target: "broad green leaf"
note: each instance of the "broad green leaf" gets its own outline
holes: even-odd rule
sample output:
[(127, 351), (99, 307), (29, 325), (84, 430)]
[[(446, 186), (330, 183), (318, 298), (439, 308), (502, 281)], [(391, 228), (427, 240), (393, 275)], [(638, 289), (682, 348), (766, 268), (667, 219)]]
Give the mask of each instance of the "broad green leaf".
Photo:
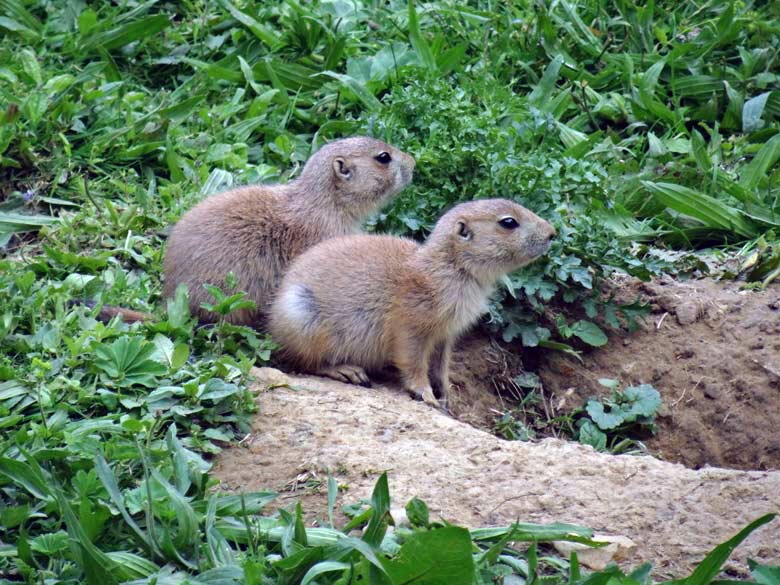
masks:
[(661, 397), (659, 392), (652, 386), (648, 384), (640, 384), (642, 385), (627, 387), (622, 393), (622, 398), (626, 401), (630, 403), (630, 407), (627, 411), (633, 418), (626, 420), (633, 420), (638, 416), (647, 417), (651, 417), (655, 415), (661, 405)]
[(43, 27), (42, 23), (26, 8), (25, 3), (21, 0), (0, 0), (0, 13), (11, 20), (24, 26), (29, 29), (34, 31), (41, 34)]
[(742, 114), (743, 132), (748, 133), (754, 132), (764, 127), (765, 123), (763, 116), (767, 102), (772, 92), (765, 92), (746, 101), (743, 106)]
[[(275, 492), (250, 492), (239, 495), (220, 495), (216, 501), (216, 508), (215, 512), (219, 517), (236, 516), (242, 516), (245, 510), (248, 515), (257, 515), (261, 514), (268, 504), (278, 497)], [(203, 514), (206, 512), (206, 502), (202, 500), (193, 503), (193, 507), (198, 513)]]
[(446, 75), (450, 73), (460, 65), (464, 58), (468, 47), (468, 43), (461, 43), (442, 53), (436, 58), (438, 70), (442, 75)]
[(24, 73), (38, 85), (43, 84), (41, 69), (36, 54), (31, 49), (25, 48), (19, 52), (19, 58), (22, 64)]
[(69, 548), (68, 535), (64, 530), (51, 533), (43, 534), (31, 539), (29, 543), (31, 550), (46, 556), (51, 557), (57, 556), (65, 551)]
[(571, 327), (571, 334), (579, 338), (586, 343), (592, 346), (600, 347), (606, 344), (608, 340), (607, 336), (599, 326), (592, 322), (584, 320), (581, 320), (574, 323)]
[(648, 137), (648, 156), (655, 157), (659, 157), (668, 154), (668, 149), (660, 139), (652, 132), (648, 132), (647, 139)]
[(612, 407), (608, 413), (603, 402), (593, 399), (589, 399), (586, 404), (586, 411), (590, 417), (601, 430), (611, 430), (616, 428), (623, 424), (624, 420), (623, 412), (617, 407)]
[(587, 141), (588, 137), (585, 133), (575, 130), (559, 122), (557, 124), (560, 134), (561, 141), (566, 148), (571, 148)]
[(448, 526), (425, 532), (415, 532), (405, 540), (396, 558), (381, 561), (393, 583), (399, 583), (435, 585), (472, 585), (475, 577), (475, 569), (468, 530), (458, 527)]
[(157, 377), (164, 375), (167, 371), (167, 367), (154, 359), (153, 355), (157, 349), (154, 344), (147, 342), (139, 337), (129, 337), (125, 336), (116, 340), (110, 345), (101, 344), (94, 350), (98, 357), (94, 364), (103, 372), (106, 379), (121, 387), (126, 387), (138, 384), (149, 387), (154, 386), (157, 382)]
[(578, 433), (578, 441), (583, 444), (589, 445), (599, 451), (605, 451), (606, 449), (607, 435), (602, 431), (592, 422), (587, 419), (583, 421)]
[(178, 285), (173, 298), (169, 298), (166, 303), (168, 320), (171, 326), (178, 329), (184, 328), (190, 319), (189, 296), (187, 285), (182, 283)]
[(151, 474), (153, 479), (159, 486), (163, 488), (168, 497), (166, 504), (167, 508), (172, 509), (175, 514), (178, 523), (173, 539), (173, 543), (177, 549), (185, 549), (197, 547), (200, 543), (200, 537), (198, 529), (199, 520), (186, 496), (178, 491), (174, 486), (163, 477), (157, 469), (152, 469)]
[(266, 89), (261, 86), (257, 84), (254, 78), (254, 74), (252, 69), (243, 57), (237, 56), (240, 64), (241, 70), (246, 80), (246, 81), (257, 95), (261, 95), (265, 93)]
[(381, 543), (387, 529), (388, 519), (391, 505), (386, 471), (378, 478), (373, 491), (371, 499), (371, 505), (373, 512), (371, 518), (363, 536), (363, 540), (373, 546), (378, 547)]
[(426, 527), (430, 524), (428, 508), (424, 501), (423, 501), (414, 496), (406, 505), (405, 509), (408, 519), (413, 526)]

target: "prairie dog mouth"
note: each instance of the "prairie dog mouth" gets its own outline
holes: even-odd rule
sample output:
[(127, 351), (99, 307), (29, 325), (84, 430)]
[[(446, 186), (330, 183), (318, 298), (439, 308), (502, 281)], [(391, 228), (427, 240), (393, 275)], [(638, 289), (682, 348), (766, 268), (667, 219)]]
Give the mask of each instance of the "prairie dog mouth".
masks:
[(528, 256), (533, 259), (535, 259), (546, 254), (549, 250), (551, 246), (551, 241), (549, 240), (539, 238), (535, 238), (529, 242), (528, 249)]

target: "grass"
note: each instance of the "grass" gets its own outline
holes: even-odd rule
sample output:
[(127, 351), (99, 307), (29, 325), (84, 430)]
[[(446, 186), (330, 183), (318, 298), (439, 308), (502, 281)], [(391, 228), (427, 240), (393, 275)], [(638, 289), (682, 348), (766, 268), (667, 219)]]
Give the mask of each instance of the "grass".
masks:
[[(169, 302), (160, 297), (161, 259), (165, 229), (198, 200), (231, 185), (292, 178), (323, 140), (364, 132), (383, 137), (419, 160), (414, 185), (366, 228), (422, 237), (447, 205), (475, 197), (501, 195), (517, 199), (555, 223), (560, 235), (548, 259), (508, 278), (491, 311), (490, 325), (508, 341), (569, 351), (606, 342), (605, 329), (630, 325), (643, 311), (638, 305), (619, 306), (600, 293), (602, 280), (617, 272), (647, 278), (664, 271), (702, 270), (694, 256), (671, 264), (661, 251), (731, 245), (744, 253), (743, 273), (754, 288), (766, 286), (780, 275), (780, 125), (780, 8), (773, 2), (530, 2), (299, 2), (212, 1), (95, 3), (0, 0), (0, 248), (0, 474), (0, 573), (6, 580), (32, 582), (316, 582), (407, 582), (421, 566), (442, 566), (438, 551), (451, 548), (457, 575), (440, 575), (440, 582), (649, 581), (647, 567), (624, 577), (614, 569), (588, 576), (573, 562), (543, 556), (535, 544), (520, 555), (505, 544), (589, 534), (572, 527), (512, 527), (488, 533), (429, 524), (421, 503), (410, 503), (415, 528), (384, 539), (389, 496), (380, 481), (370, 506), (354, 510), (349, 529), (365, 527), (362, 539), (328, 528), (304, 529), (297, 511), (271, 518), (262, 514), (273, 493), (211, 496), (210, 458), (245, 433), (254, 406), (247, 385), (249, 367), (268, 359), (274, 344), (260, 333), (226, 324), (206, 330), (195, 327), (182, 292)], [(151, 311), (159, 318), (151, 325), (100, 324), (81, 299)], [(709, 583), (733, 547), (727, 543), (685, 583)], [(753, 575), (763, 583), (777, 583), (776, 569), (756, 566)], [(216, 295), (214, 302), (227, 312), (241, 297)]]

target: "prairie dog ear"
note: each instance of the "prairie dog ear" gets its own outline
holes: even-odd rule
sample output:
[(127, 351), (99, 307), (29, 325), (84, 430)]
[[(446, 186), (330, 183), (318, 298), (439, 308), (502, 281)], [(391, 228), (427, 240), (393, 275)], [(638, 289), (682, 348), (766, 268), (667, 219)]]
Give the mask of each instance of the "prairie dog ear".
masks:
[(456, 227), (457, 225), (457, 232), (459, 236), (462, 240), (467, 241), (471, 240), (473, 236), (473, 233), (470, 228), (465, 221), (457, 221)]
[(343, 157), (336, 157), (333, 161), (333, 168), (335, 177), (341, 180), (348, 181), (352, 179), (354, 174), (352, 165)]

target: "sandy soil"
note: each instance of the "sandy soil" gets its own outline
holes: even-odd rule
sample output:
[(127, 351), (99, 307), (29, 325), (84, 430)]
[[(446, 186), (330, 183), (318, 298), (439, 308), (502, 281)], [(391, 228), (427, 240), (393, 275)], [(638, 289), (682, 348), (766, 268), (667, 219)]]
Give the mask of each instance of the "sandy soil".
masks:
[[(340, 505), (368, 497), (379, 473), (387, 469), (394, 505), (402, 505), (415, 495), (427, 501), (433, 515), (470, 527), (509, 524), (516, 520), (532, 522), (569, 522), (584, 525), (600, 532), (628, 537), (640, 546), (623, 565), (629, 568), (647, 559), (655, 565), (654, 577), (683, 576), (708, 550), (763, 513), (780, 510), (780, 472), (744, 471), (708, 468), (695, 470), (647, 456), (615, 456), (598, 453), (588, 447), (555, 439), (531, 443), (508, 442), (412, 400), (395, 387), (359, 388), (317, 378), (289, 377), (274, 369), (256, 370), (259, 408), (251, 436), (239, 447), (226, 450), (217, 461), (214, 475), (222, 481), (220, 489), (235, 491), (272, 488), (286, 492), (277, 503), (283, 508), (301, 498), (311, 520), (326, 517), (327, 496), (324, 481), (329, 470), (345, 488)], [(729, 565), (732, 574), (744, 574), (746, 557), (767, 562), (780, 560), (780, 521), (776, 520), (753, 535), (737, 551)]]

